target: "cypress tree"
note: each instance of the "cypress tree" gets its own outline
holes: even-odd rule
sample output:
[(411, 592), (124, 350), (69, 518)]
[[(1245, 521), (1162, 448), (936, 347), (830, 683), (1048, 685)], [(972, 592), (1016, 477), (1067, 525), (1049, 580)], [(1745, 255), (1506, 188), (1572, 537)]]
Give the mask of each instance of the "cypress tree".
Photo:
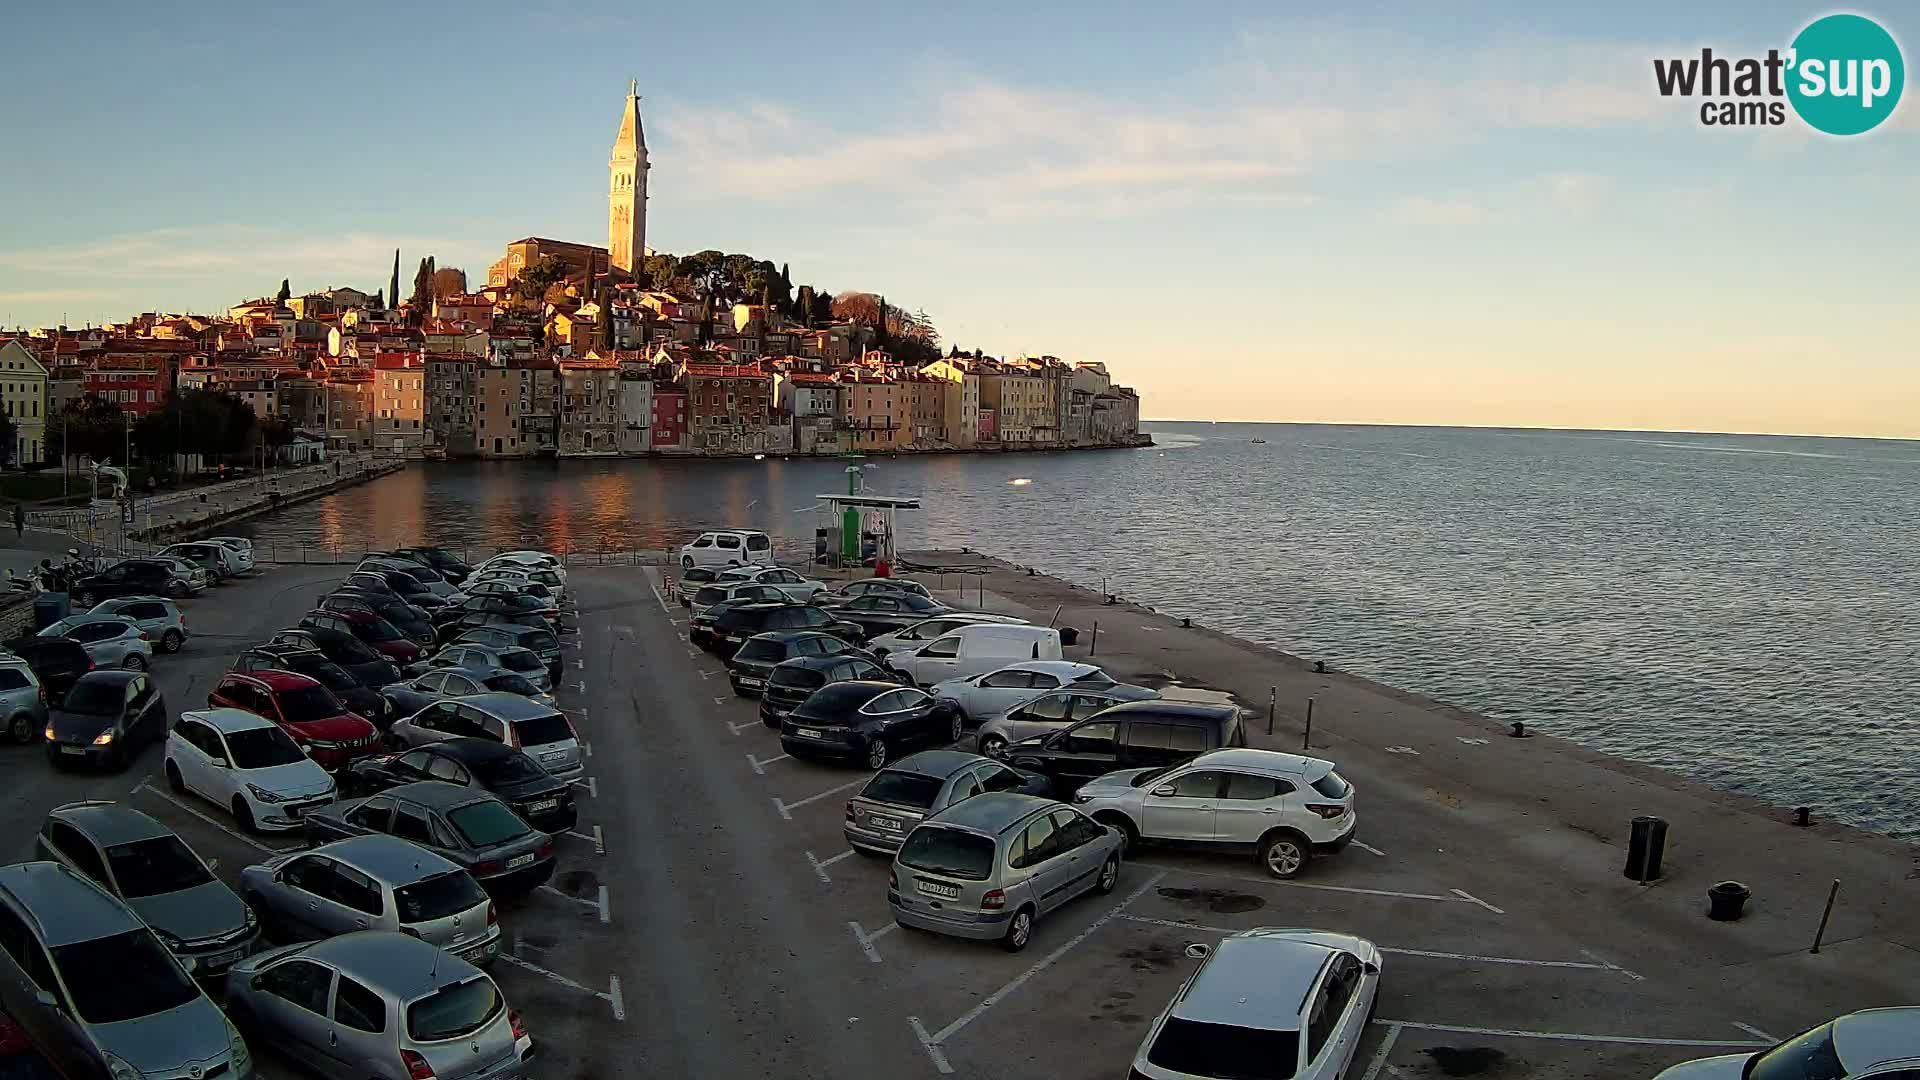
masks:
[[(391, 296), (395, 304), (399, 302), (400, 288), (400, 249), (395, 249), (392, 271), (388, 289), (382, 296)], [(380, 307), (384, 308), (386, 304), (382, 303)]]

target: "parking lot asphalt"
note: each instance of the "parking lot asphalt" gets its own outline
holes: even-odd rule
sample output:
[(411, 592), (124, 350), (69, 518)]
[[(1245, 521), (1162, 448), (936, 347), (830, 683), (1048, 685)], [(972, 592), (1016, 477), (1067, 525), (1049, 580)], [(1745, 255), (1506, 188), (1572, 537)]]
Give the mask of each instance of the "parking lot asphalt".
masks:
[[(579, 633), (567, 636), (559, 698), (590, 747), (578, 827), (560, 840), (560, 866), (550, 885), (501, 910), (507, 953), (492, 970), (541, 1047), (532, 1075), (573, 1080), (620, 1076), (935, 1077), (939, 1075), (1084, 1078), (1122, 1076), (1146, 1028), (1195, 966), (1185, 947), (1253, 926), (1306, 926), (1362, 933), (1388, 950), (1378, 1012), (1349, 1076), (1641, 1077), (1679, 1060), (1755, 1046), (1785, 1034), (1778, 1005), (1748, 1009), (1736, 975), (1706, 975), (1680, 958), (1649, 964), (1647, 948), (1560, 898), (1547, 865), (1478, 874), (1475, 840), (1440, 827), (1417, 801), (1371, 797), (1367, 772), (1358, 772), (1363, 845), (1316, 863), (1295, 883), (1267, 879), (1249, 858), (1149, 849), (1127, 863), (1112, 895), (1084, 897), (1042, 921), (1024, 954), (897, 929), (887, 913), (885, 861), (850, 853), (841, 835), (843, 805), (868, 772), (787, 758), (749, 699), (734, 697), (718, 661), (685, 642), (685, 610), (664, 600), (656, 570), (577, 566), (569, 577)], [(11, 857), (29, 857), (33, 831), (51, 806), (83, 798), (121, 799), (173, 826), (231, 882), (243, 866), (294, 840), (240, 835), (220, 808), (174, 798), (159, 777), (160, 752), (148, 748), (124, 775), (55, 774), (37, 747), (0, 747), (0, 804), (14, 825)], [(277, 567), (187, 603), (193, 642), (153, 666), (172, 713), (204, 705), (206, 691), (238, 651), (296, 620), (342, 569)], [(1832, 1014), (1811, 1000), (1790, 1022), (1811, 1024)], [(270, 1059), (265, 1076), (296, 1075)]]

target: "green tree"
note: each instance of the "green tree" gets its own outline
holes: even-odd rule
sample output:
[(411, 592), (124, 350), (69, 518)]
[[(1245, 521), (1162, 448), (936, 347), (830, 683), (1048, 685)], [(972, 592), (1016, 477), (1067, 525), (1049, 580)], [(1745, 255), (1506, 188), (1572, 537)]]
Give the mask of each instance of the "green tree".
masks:
[(435, 269), (432, 279), (432, 292), (435, 299), (466, 293), (468, 285), (464, 270), (453, 267)]
[(17, 427), (10, 413), (0, 412), (0, 464), (13, 464), (17, 446)]
[(515, 293), (520, 299), (537, 304), (543, 302), (549, 288), (565, 281), (567, 275), (565, 266), (554, 256), (544, 256), (538, 260), (524, 268), (515, 280)]
[(421, 260), (413, 280), (413, 290), (408, 302), (415, 311), (422, 311), (430, 309), (433, 295), (433, 278), (435, 271), (434, 258), (430, 255)]
[(93, 394), (87, 394), (48, 418), (48, 457), (54, 460), (76, 455), (85, 455), (96, 461), (121, 460), (125, 453), (126, 423), (120, 407)]
[(283, 278), (276, 296), (278, 302), (283, 305), (289, 300), (291, 296), (290, 283), (289, 279)]
[(647, 285), (655, 289), (670, 289), (678, 271), (678, 259), (670, 254), (657, 253), (646, 258), (644, 264)]
[[(400, 291), (400, 249), (395, 248), (391, 277), (388, 288), (382, 296), (392, 298), (393, 302), (397, 305), (399, 301)], [(384, 309), (385, 305), (383, 301), (379, 306)]]

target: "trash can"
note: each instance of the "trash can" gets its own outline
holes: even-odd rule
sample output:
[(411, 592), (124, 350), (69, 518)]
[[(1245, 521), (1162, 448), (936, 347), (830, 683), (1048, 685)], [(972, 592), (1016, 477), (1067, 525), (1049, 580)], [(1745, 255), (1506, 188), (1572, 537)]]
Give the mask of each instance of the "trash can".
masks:
[(43, 592), (34, 599), (34, 622), (36, 631), (43, 630), (51, 624), (64, 618), (70, 613), (69, 596), (66, 592)]
[(888, 559), (882, 558), (878, 558), (875, 563), (874, 574), (875, 578), (886, 578), (891, 576), (891, 565)]
[(1744, 904), (1751, 897), (1750, 889), (1739, 881), (1721, 881), (1710, 888), (1708, 893), (1710, 905), (1708, 914), (1710, 919), (1718, 921), (1736, 921), (1742, 916)]
[(1660, 877), (1668, 822), (1663, 819), (1651, 816), (1639, 816), (1632, 819), (1628, 854), (1624, 871), (1625, 876), (1636, 881), (1651, 881)]

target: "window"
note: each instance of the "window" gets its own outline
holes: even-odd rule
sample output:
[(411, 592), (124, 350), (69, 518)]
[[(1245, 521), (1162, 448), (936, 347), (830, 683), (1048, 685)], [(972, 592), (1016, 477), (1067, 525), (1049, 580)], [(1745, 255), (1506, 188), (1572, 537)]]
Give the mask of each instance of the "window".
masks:
[(985, 792), (1011, 791), (1018, 789), (1024, 782), (1020, 775), (1002, 766), (993, 765), (980, 768), (977, 774), (982, 788)]
[(1226, 778), (1225, 774), (1212, 771), (1189, 772), (1169, 782), (1174, 789), (1173, 797), (1179, 798), (1212, 799), (1219, 797)]
[(376, 797), (368, 800), (348, 813), (345, 819), (350, 823), (375, 831), (385, 831), (393, 805), (393, 799)]
[(1330, 772), (1325, 776), (1312, 782), (1312, 787), (1323, 796), (1332, 799), (1343, 798), (1351, 792), (1351, 786), (1335, 772)]
[[(979, 683), (980, 687), (998, 689), (1002, 688), (1011, 689), (1032, 688), (1031, 673), (1024, 670), (1004, 669), (986, 676)], [(956, 650), (952, 655), (956, 655), (959, 638), (956, 636), (946, 640), (952, 641)]]
[(1349, 954), (1341, 953), (1333, 959), (1311, 1011), (1308, 1026), (1308, 1057), (1310, 1061), (1318, 1058), (1342, 1017), (1358, 980), (1359, 966), (1357, 959)]
[(898, 856), (898, 862), (914, 870), (974, 881), (986, 881), (993, 866), (994, 842), (990, 838), (968, 831), (935, 825), (918, 827), (910, 833)]
[(303, 1009), (321, 1016), (326, 1016), (333, 975), (331, 969), (309, 960), (295, 958), (274, 966), (255, 978), (255, 988), (283, 999)]
[(105, 865), (93, 844), (72, 826), (56, 821), (47, 828), (47, 837), (49, 842), (75, 869), (103, 886), (109, 884)]
[(1083, 724), (1060, 735), (1058, 750), (1069, 753), (1098, 754), (1110, 754), (1114, 752), (1118, 725), (1112, 721), (1098, 721)]
[(427, 767), (427, 773), (431, 778), (464, 786), (469, 783), (470, 777), (466, 769), (460, 763), (445, 757), (433, 755)]
[(401, 806), (395, 811), (391, 831), (392, 835), (412, 842), (430, 846), (434, 845), (432, 831), (426, 816), (421, 812), (409, 807)]
[(384, 1032), (386, 1024), (385, 1002), (379, 995), (344, 975), (339, 980), (335, 993), (334, 1019), (344, 1026), (364, 1032), (375, 1033)]
[(1797, 1036), (1762, 1054), (1749, 1065), (1745, 1074), (1746, 1080), (1839, 1080), (1847, 1075), (1833, 1044), (1833, 1024), (1827, 1023)]
[(1056, 829), (1056, 840), (1059, 852), (1069, 851), (1100, 838), (1105, 832), (1104, 828), (1078, 812), (1065, 808), (1053, 811), (1051, 817)]
[(1182, 753), (1197, 753), (1209, 749), (1209, 742), (1205, 729), (1199, 726), (1183, 724), (1173, 724), (1170, 730), (1170, 749)]
[(381, 915), (384, 907), (381, 888), (371, 878), (350, 867), (335, 862), (333, 869), (333, 888), (331, 898), (343, 905), (369, 915)]
[(1040, 816), (1030, 823), (1015, 844), (1014, 852), (1008, 864), (1018, 869), (1034, 866), (1059, 852), (1055, 825), (1049, 816)]

